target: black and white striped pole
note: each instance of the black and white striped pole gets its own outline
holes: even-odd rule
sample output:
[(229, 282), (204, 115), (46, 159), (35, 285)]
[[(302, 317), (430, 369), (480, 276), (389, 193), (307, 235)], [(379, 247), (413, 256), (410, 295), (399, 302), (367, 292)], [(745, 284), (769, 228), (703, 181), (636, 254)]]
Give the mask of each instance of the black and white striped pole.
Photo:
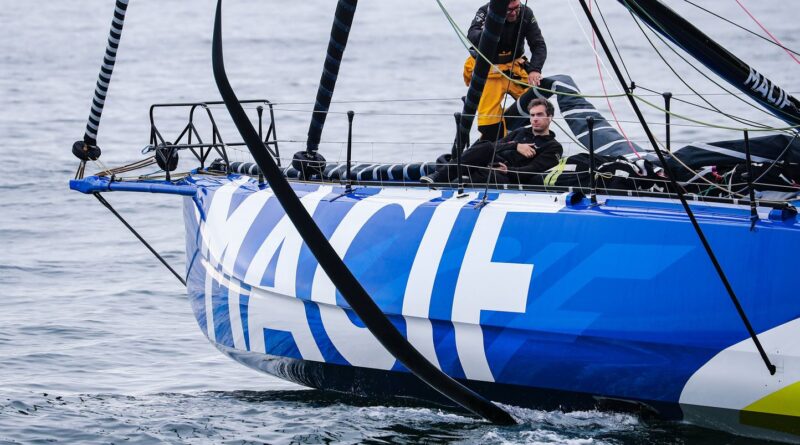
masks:
[(322, 132), (333, 95), (347, 42), (357, 6), (358, 0), (339, 0), (336, 9), (325, 60), (310, 124), (309, 126), (306, 152), (310, 157), (318, 150)]
[(126, 11), (130, 0), (116, 0), (115, 9), (102, 66), (101, 67), (93, 97), (91, 109), (84, 136), (82, 141), (77, 141), (73, 144), (72, 153), (84, 163), (88, 160), (95, 160), (100, 157), (101, 151), (97, 145), (97, 136), (102, 112), (107, 95), (121, 37)]

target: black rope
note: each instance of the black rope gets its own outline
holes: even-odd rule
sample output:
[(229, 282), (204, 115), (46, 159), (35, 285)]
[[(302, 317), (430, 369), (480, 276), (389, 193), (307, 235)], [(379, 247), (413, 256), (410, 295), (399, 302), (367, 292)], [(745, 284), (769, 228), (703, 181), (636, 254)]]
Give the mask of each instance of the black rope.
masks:
[(73, 178), (77, 180), (79, 179), (83, 179), (85, 171), (86, 162), (85, 160), (81, 160), (78, 167), (76, 171), (75, 178)]
[[(779, 163), (783, 162), (783, 156), (787, 153), (794, 142), (800, 135), (800, 133), (795, 133), (786, 146), (776, 158), (770, 165), (758, 178), (753, 181), (753, 184), (759, 184), (759, 181), (765, 177), (769, 173), (773, 167)], [(742, 193), (745, 189), (741, 189), (736, 192), (731, 191), (731, 193)]]
[(683, 0), (687, 3), (697, 8), (702, 10), (707, 13), (732, 25), (746, 32), (770, 43), (776, 46), (792, 53), (796, 55), (800, 56), (800, 53), (788, 48), (781, 44), (759, 34), (720, 15), (693, 2), (689, 0)]
[(93, 193), (100, 203), (104, 206), (122, 222), (137, 238), (184, 286), (186, 286), (186, 282), (184, 278), (179, 275), (166, 261), (163, 257), (154, 250), (143, 238), (105, 199), (100, 193)]
[(251, 153), (265, 176), (271, 189), (299, 234), (332, 282), (372, 335), (399, 361), (415, 375), (431, 387), (462, 407), (494, 423), (502, 425), (515, 425), (516, 421), (504, 410), (444, 373), (425, 358), (393, 325), (345, 264), (306, 209), (277, 165), (267, 151), (230, 85), (224, 66), (222, 42), (222, 0), (218, 0), (217, 4), (212, 45), (212, 62), (215, 81), (233, 121)]
[[(724, 112), (714, 105), (701, 94), (694, 89), (690, 84), (683, 79), (660, 52), (645, 31), (638, 19), (631, 10), (629, 12), (643, 35), (653, 49), (662, 61), (685, 86), (700, 99), (712, 108), (716, 112), (740, 124), (748, 124), (762, 128), (768, 128), (769, 126), (751, 121), (743, 120), (742, 119)], [(716, 85), (728, 93), (729, 91), (721, 85), (712, 79), (693, 64), (681, 55), (658, 34), (654, 33), (657, 38), (692, 68)], [(739, 98), (739, 100), (760, 111), (771, 116), (771, 114), (762, 108), (758, 107), (743, 99)]]
[[(736, 99), (762, 112), (768, 112), (793, 126), (800, 121), (800, 101), (784, 91), (767, 78), (760, 74), (762, 82), (766, 82), (782, 91), (785, 103), (778, 105), (773, 103), (766, 97), (759, 96), (755, 91), (746, 87), (746, 78), (754, 69), (706, 35), (684, 18), (678, 15), (659, 0), (619, 0), (627, 6), (630, 12), (646, 22), (648, 26), (667, 47), (704, 77), (726, 92), (730, 92), (704, 72), (696, 67), (675, 49), (665, 38), (673, 42), (694, 58), (703, 62), (706, 67), (743, 92), (753, 101), (763, 107), (763, 109), (733, 94)], [(673, 27), (669, 27), (663, 24), (664, 21), (674, 21)], [(679, 33), (671, 33), (670, 30), (680, 29)], [(789, 111), (783, 110), (788, 106)]]
[(594, 3), (610, 38), (613, 46), (628, 78), (629, 85), (633, 83), (632, 77), (629, 72), (619, 49), (607, 23), (597, 0), (595, 0)]
[[(642, 123), (643, 128), (655, 151), (662, 165), (669, 181), (675, 190), (685, 211), (691, 222), (694, 229), (725, 288), (768, 370), (772, 376), (776, 373), (776, 368), (769, 359), (733, 289), (715, 255), (684, 195), (682, 190), (675, 180), (662, 152), (647, 124), (638, 105), (629, 88), (625, 87), (626, 92), (632, 107)], [(624, 84), (624, 78), (603, 37), (598, 33), (598, 38), (620, 82)], [(585, 0), (579, 0), (589, 21), (596, 33), (598, 32), (598, 26), (593, 17), (587, 5)]]
[[(678, 102), (704, 110), (720, 114), (718, 109), (700, 104), (684, 99), (678, 98), (676, 94), (672, 94), (671, 100)], [(763, 125), (759, 122), (738, 116), (736, 117), (744, 123), (756, 127), (763, 127)], [(657, 91), (637, 83), (636, 86), (639, 89), (656, 94), (660, 96), (664, 94)], [(707, 96), (710, 94), (696, 93), (692, 96), (698, 96), (700, 97)], [(677, 125), (673, 123), (672, 125)]]

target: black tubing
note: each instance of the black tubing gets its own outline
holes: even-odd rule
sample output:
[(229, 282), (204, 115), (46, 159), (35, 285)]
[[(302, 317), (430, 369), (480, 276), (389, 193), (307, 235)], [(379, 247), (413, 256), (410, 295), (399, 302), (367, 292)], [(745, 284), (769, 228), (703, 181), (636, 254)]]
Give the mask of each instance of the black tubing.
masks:
[(322, 268), (368, 329), (390, 353), (414, 374), (430, 386), (457, 404), (495, 424), (514, 425), (515, 421), (507, 412), (450, 377), (434, 366), (401, 335), (367, 293), (338, 255), (309, 214), (267, 151), (240, 104), (228, 80), (224, 67), (221, 24), (222, 0), (218, 0), (214, 27), (212, 58), (213, 71), (216, 83), (227, 108), (237, 128), (284, 210)]
[(347, 43), (358, 0), (339, 0), (335, 12), (329, 43), (310, 124), (308, 132), (306, 152), (310, 152), (318, 150), (322, 132), (330, 105), (338, 76), (339, 70)]
[(156, 258), (180, 281), (183, 286), (186, 286), (186, 281), (138, 232), (115, 210), (101, 194), (97, 192), (93, 194), (98, 200), (105, 207), (125, 225), (132, 233)]
[[(469, 135), (490, 68), (490, 62), (479, 54), (477, 57), (462, 111), (462, 119), (460, 123), (453, 152), (454, 158), (457, 151), (462, 151), (465, 143), (469, 140)], [(478, 46), (478, 51), (485, 56), (491, 58), (497, 50), (499, 40), (505, 20), (508, 6), (510, 0), (491, 0), (489, 3), (488, 12)]]

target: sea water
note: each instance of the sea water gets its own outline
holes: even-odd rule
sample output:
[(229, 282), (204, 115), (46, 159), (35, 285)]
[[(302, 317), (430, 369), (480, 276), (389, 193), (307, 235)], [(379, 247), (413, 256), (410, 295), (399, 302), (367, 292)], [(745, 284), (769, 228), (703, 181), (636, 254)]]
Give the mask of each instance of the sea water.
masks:
[[(219, 354), (198, 329), (181, 285), (93, 198), (66, 189), (78, 163), (69, 150), (83, 132), (113, 10), (113, 0), (28, 2), (0, 0), (0, 146), (3, 168), (0, 185), (0, 443), (421, 443), (746, 443), (750, 441), (677, 423), (660, 422), (620, 413), (541, 411), (508, 407), (521, 422), (517, 427), (501, 428), (430, 405), (370, 401), (309, 390), (251, 371)], [(454, 133), (453, 116), (465, 91), (461, 71), (466, 50), (434, 1), (385, 0), (360, 3), (323, 138), (322, 152), (330, 161), (343, 158), (347, 110), (355, 110), (354, 159), (366, 161), (431, 160), (449, 149)], [(99, 133), (103, 164), (118, 165), (138, 159), (149, 138), (148, 105), (161, 102), (219, 100), (211, 73), (210, 50), (214, 1), (132, 0)], [(331, 0), (296, 2), (227, 0), (224, 12), (225, 53), (229, 76), (239, 97), (273, 100), (282, 154), (302, 150), (336, 3)], [(570, 73), (587, 94), (620, 93), (607, 62), (595, 61), (591, 33), (576, 1), (531, 0), (549, 47), (545, 74)], [(108, 199), (178, 271), (184, 268), (181, 202), (175, 196), (107, 194)], [(667, 2), (791, 93), (800, 91), (799, 67), (786, 53), (679, 0)], [(631, 78), (645, 88), (682, 94), (690, 90), (660, 61), (626, 11), (612, 0), (598, 2)], [(682, 79), (724, 110), (772, 125), (782, 124), (719, 89), (651, 36)], [(745, 2), (755, 16), (789, 48), (800, 47), (793, 20), (800, 12), (799, 2)], [(741, 137), (738, 132), (674, 120), (673, 143)], [(640, 140), (643, 134), (624, 99), (593, 100), (607, 116), (612, 109), (629, 137)], [(701, 4), (763, 35), (733, 0), (712, 0)], [(447, 0), (442, 3), (465, 30), (480, 1)], [(174, 139), (185, 123), (185, 113), (158, 112), (156, 122), (166, 139)], [(675, 102), (673, 110), (716, 125), (737, 126), (726, 118)], [(212, 108), (227, 143), (238, 139), (221, 108)], [(664, 139), (663, 117), (658, 110), (647, 110), (657, 136)], [(244, 151), (232, 151), (233, 160), (248, 160)], [(184, 154), (181, 169), (195, 166)], [(102, 167), (91, 163), (86, 170), (93, 173)], [(646, 97), (660, 104), (658, 94)]]

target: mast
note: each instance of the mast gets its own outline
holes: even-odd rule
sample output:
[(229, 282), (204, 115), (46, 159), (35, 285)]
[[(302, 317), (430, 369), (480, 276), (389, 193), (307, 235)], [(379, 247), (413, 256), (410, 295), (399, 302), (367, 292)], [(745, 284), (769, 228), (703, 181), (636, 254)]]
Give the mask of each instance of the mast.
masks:
[(669, 39), (716, 74), (754, 100), (780, 119), (793, 126), (800, 126), (800, 101), (713, 40), (688, 21), (658, 0), (618, 0), (652, 29)]

